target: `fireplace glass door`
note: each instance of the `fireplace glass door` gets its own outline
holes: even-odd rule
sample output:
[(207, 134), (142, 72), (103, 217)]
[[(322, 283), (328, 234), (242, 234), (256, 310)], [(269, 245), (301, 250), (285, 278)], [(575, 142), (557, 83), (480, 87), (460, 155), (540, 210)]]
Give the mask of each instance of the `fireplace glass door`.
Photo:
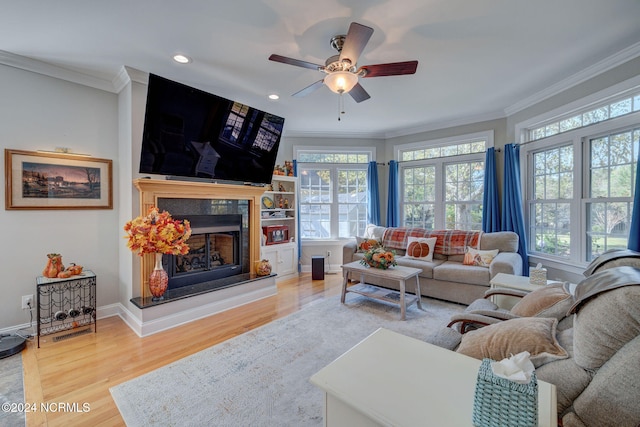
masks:
[(186, 255), (179, 255), (175, 257), (175, 262), (176, 276), (185, 273), (211, 270), (226, 265), (237, 264), (237, 260), (234, 259), (234, 237), (229, 233), (220, 233), (218, 234), (206, 234), (192, 235), (188, 242), (190, 247), (190, 252)]
[(169, 289), (182, 287), (210, 281), (242, 273), (242, 250), (241, 215), (213, 215), (209, 216), (193, 216), (186, 218), (191, 222), (192, 234), (188, 240), (189, 250), (188, 254), (175, 256), (171, 255), (166, 256), (164, 260), (168, 268), (169, 278)]

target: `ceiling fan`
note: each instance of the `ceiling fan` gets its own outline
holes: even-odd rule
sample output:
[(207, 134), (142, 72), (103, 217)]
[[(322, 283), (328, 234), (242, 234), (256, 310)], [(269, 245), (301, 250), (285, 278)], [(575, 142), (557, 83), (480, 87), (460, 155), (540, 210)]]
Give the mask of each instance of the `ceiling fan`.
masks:
[(324, 78), (293, 94), (294, 97), (303, 97), (325, 85), (334, 92), (340, 94), (349, 93), (357, 103), (367, 100), (370, 96), (358, 81), (360, 77), (364, 78), (412, 74), (416, 72), (418, 61), (410, 61), (369, 65), (365, 65), (357, 68), (357, 61), (373, 33), (374, 29), (357, 23), (351, 22), (347, 35), (336, 35), (330, 41), (331, 47), (338, 51), (338, 55), (331, 56), (325, 62), (325, 66), (301, 60), (290, 58), (275, 54), (270, 55), (269, 60), (319, 71), (327, 74)]

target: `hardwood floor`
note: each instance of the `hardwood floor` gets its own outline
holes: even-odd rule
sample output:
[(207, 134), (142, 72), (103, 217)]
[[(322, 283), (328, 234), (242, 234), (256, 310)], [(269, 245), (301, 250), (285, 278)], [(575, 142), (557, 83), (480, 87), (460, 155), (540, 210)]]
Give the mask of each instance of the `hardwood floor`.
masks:
[[(109, 388), (211, 346), (299, 310), (309, 304), (340, 293), (341, 275), (326, 275), (324, 281), (312, 281), (309, 273), (278, 283), (278, 295), (267, 298), (166, 331), (140, 339), (118, 316), (98, 320), (98, 334), (91, 333), (55, 342), (49, 337), (42, 337), (39, 350), (33, 341), (22, 354), (24, 374), (25, 402), (36, 407), (37, 411), (26, 413), (27, 426), (66, 426), (81, 425), (104, 426), (125, 426), (124, 422), (109, 392)], [(48, 413), (41, 411), (41, 402), (51, 409)]]

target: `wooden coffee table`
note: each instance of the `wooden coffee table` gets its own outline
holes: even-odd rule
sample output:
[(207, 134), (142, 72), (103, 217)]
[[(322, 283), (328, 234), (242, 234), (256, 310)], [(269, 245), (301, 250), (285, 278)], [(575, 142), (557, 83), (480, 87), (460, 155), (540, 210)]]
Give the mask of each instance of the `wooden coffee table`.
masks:
[[(342, 265), (343, 273), (343, 282), (341, 298), (341, 303), (345, 303), (346, 292), (351, 292), (400, 305), (401, 313), (401, 320), (406, 320), (406, 306), (410, 305), (415, 302), (418, 308), (422, 310), (420, 287), (418, 275), (421, 270), (416, 268), (397, 266), (384, 270), (363, 265), (358, 261)], [(365, 276), (371, 276), (384, 279), (397, 281), (399, 284), (400, 292), (365, 283)], [(415, 295), (407, 297), (405, 294), (406, 288), (406, 281), (411, 278), (415, 278)], [(360, 283), (347, 288), (349, 273), (360, 274)]]

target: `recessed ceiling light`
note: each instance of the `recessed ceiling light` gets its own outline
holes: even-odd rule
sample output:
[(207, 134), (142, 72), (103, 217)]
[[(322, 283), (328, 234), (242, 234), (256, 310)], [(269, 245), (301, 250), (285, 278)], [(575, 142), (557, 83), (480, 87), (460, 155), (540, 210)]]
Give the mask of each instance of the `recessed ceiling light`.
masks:
[(174, 61), (175, 61), (181, 64), (186, 64), (191, 62), (191, 59), (188, 57), (184, 55), (180, 54), (177, 54), (173, 56)]
[(272, 100), (277, 100), (279, 99), (279, 95), (277, 94), (273, 93), (268, 95), (268, 98)]

